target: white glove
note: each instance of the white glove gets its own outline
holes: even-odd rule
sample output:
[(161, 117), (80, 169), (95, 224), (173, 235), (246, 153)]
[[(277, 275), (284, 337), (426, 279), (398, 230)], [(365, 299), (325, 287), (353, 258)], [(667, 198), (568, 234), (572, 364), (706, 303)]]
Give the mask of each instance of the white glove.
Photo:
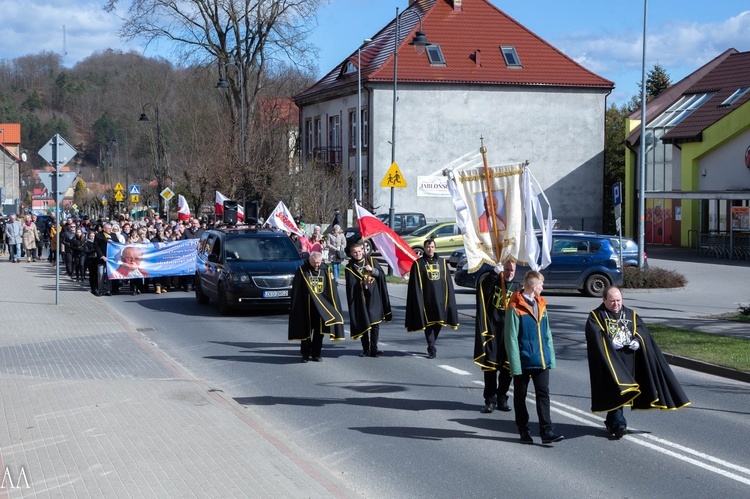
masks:
[(629, 346), (630, 349), (634, 351), (638, 350), (640, 346), (639, 342), (636, 340), (632, 340)]
[(615, 350), (618, 350), (623, 348), (623, 344), (617, 340), (613, 338), (612, 343), (613, 345)]
[(504, 270), (502, 264), (499, 264), (495, 266), (493, 270), (498, 275), (502, 274)]

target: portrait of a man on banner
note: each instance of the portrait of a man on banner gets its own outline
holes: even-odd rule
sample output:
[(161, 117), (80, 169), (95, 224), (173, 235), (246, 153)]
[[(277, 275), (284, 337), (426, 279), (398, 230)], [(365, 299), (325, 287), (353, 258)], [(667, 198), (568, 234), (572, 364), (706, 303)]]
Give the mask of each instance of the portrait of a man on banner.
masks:
[[(491, 206), (490, 197), (482, 192), (475, 195), (477, 207), (477, 212), (479, 213), (478, 222), (479, 233), (489, 233), (492, 229), (492, 225), (496, 224), (498, 231), (505, 231), (506, 227), (506, 221), (505, 204), (503, 191), (495, 191), (491, 196), (494, 201)], [(494, 217), (489, 217), (492, 210), (492, 205), (494, 205)]]

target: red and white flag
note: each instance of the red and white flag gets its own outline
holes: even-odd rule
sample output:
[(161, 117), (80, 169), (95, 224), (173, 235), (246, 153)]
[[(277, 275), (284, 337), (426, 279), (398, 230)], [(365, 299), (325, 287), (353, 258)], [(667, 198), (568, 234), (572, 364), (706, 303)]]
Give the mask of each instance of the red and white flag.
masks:
[[(223, 216), (223, 202), (230, 200), (217, 190), (215, 197), (215, 215), (218, 217)], [(243, 207), (240, 203), (238, 206), (238, 221), (244, 221), (244, 211)]]
[(182, 221), (190, 219), (190, 209), (188, 203), (183, 195), (178, 195), (178, 210), (177, 219)]
[(376, 217), (368, 211), (355, 203), (360, 231), (363, 239), (370, 238), (375, 244), (381, 255), (391, 267), (396, 275), (400, 277), (409, 272), (413, 262), (419, 258), (414, 251), (403, 239)]
[(281, 230), (292, 233), (295, 233), (301, 236), (305, 234), (297, 226), (291, 213), (282, 200), (279, 203), (269, 216), (266, 222), (266, 224)]

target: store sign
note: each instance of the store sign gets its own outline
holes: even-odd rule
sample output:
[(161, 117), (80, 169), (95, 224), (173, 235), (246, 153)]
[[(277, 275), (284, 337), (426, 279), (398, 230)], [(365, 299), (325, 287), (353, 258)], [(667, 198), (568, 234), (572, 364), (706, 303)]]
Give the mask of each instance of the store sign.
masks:
[(417, 193), (417, 197), (451, 197), (450, 193), (447, 187), (448, 178), (445, 176), (439, 175), (441, 176), (418, 176)]

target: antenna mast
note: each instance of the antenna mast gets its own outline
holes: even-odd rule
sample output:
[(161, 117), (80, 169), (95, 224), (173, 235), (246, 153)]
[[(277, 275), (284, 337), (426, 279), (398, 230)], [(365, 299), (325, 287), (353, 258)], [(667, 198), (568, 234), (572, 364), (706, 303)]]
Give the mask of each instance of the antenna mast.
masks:
[(64, 25), (62, 25), (63, 31), (63, 54), (65, 57), (68, 53), (67, 51), (66, 32), (66, 26)]

